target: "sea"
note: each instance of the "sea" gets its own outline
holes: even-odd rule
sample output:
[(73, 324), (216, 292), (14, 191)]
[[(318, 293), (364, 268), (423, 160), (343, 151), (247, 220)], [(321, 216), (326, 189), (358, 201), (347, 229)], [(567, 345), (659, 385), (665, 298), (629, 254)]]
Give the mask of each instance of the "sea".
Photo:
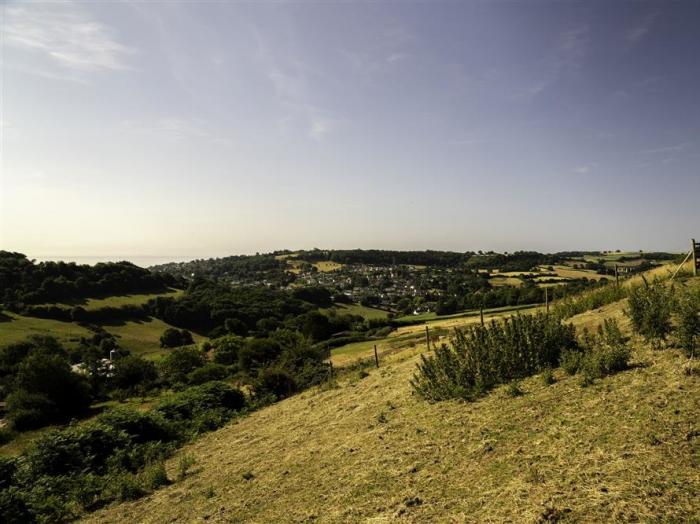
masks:
[(93, 265), (102, 262), (110, 262), (127, 261), (144, 268), (156, 265), (173, 262), (184, 262), (208, 257), (153, 255), (148, 255), (144, 256), (138, 255), (95, 255), (73, 256), (53, 256), (49, 255), (32, 257), (31, 255), (27, 255), (29, 259), (33, 259), (38, 262), (49, 261), (55, 261), (74, 262), (78, 264), (84, 264)]

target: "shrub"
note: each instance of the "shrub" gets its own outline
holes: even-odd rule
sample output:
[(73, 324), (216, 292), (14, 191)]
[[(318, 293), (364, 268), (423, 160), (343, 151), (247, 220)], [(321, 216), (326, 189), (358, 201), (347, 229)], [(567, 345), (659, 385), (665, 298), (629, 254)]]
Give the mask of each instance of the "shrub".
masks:
[(159, 376), (154, 363), (137, 356), (131, 355), (116, 359), (113, 364), (111, 382), (113, 386), (119, 389), (131, 390), (139, 385), (147, 388), (153, 384)]
[(605, 283), (591, 290), (566, 297), (556, 301), (553, 308), (553, 314), (563, 319), (569, 318), (583, 312), (599, 308), (605, 305), (624, 299), (627, 293), (624, 287)]
[(563, 355), (561, 364), (567, 373), (571, 374), (582, 373), (582, 385), (589, 385), (596, 379), (622, 371), (628, 368), (631, 354), (626, 341), (615, 319), (605, 319), (603, 324), (599, 326), (596, 334), (591, 335), (587, 332), (583, 333), (580, 352), (570, 351)]
[(697, 353), (700, 342), (700, 298), (697, 294), (693, 294), (687, 291), (682, 292), (676, 304), (677, 327), (676, 334), (679, 346), (684, 350), (689, 357), (694, 357)]
[(269, 394), (273, 395), (277, 399), (281, 399), (289, 397), (296, 391), (297, 387), (295, 380), (288, 372), (282, 369), (269, 368), (261, 370), (254, 386), (256, 396), (263, 397)]
[(546, 367), (548, 368), (545, 368), (541, 375), (541, 379), (544, 385), (548, 386), (553, 384), (557, 381), (556, 380), (554, 376), (553, 371), (551, 367)]
[(634, 330), (656, 346), (666, 339), (672, 328), (671, 319), (673, 300), (673, 289), (657, 281), (650, 284), (645, 280), (643, 285), (632, 288), (629, 295), (627, 314), (631, 320)]
[(229, 373), (229, 371), (227, 367), (223, 365), (215, 363), (208, 363), (203, 366), (192, 371), (187, 376), (187, 383), (194, 385), (199, 385), (208, 382), (221, 380), (227, 377)]
[(560, 364), (562, 368), (566, 373), (570, 375), (574, 375), (580, 370), (582, 363), (583, 357), (583, 353), (578, 350), (566, 350), (562, 352), (560, 359)]
[(449, 398), (475, 399), (497, 385), (511, 380), (525, 377), (557, 364), (562, 351), (577, 347), (574, 327), (563, 324), (556, 318), (542, 314), (511, 317), (500, 323), (494, 321), (485, 326), (475, 325), (463, 330), (456, 330), (451, 340), (452, 348), (443, 344), (430, 356), (422, 355), (411, 383), (417, 393), (430, 400), (441, 400)]
[(213, 353), (213, 359), (215, 363), (226, 365), (231, 365), (238, 362), (238, 356), (240, 351), (245, 344), (245, 340), (243, 338), (233, 335), (227, 335), (214, 340), (212, 343)]
[(167, 328), (161, 336), (160, 339), (160, 346), (164, 348), (170, 348), (193, 344), (194, 342), (193, 338), (190, 332), (186, 330), (179, 330), (175, 328)]
[(98, 417), (97, 421), (107, 426), (119, 431), (123, 431), (134, 443), (143, 443), (156, 441), (167, 442), (177, 439), (177, 431), (175, 427), (159, 414), (152, 412), (143, 413), (123, 408), (117, 408), (105, 412)]
[(194, 347), (183, 347), (175, 349), (163, 358), (160, 363), (161, 370), (165, 379), (172, 383), (181, 382), (185, 382), (187, 375), (197, 368), (204, 366), (206, 359), (203, 353)]
[(197, 433), (219, 427), (232, 418), (236, 412), (244, 408), (246, 403), (245, 397), (241, 391), (222, 382), (210, 382), (202, 385), (191, 387), (162, 402), (155, 410), (167, 420), (177, 422), (182, 429)]
[(139, 475), (139, 479), (142, 486), (146, 491), (153, 491), (164, 485), (168, 485), (170, 482), (168, 478), (164, 463), (162, 462), (157, 462), (146, 467)]

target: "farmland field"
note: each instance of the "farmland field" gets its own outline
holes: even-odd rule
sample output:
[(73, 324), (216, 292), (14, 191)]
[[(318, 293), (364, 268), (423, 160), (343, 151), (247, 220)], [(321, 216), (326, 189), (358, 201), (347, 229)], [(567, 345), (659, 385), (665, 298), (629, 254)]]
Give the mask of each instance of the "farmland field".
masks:
[(63, 344), (68, 347), (76, 347), (81, 336), (91, 336), (89, 330), (71, 322), (65, 322), (49, 319), (44, 319), (19, 315), (14, 313), (6, 312), (1, 313), (7, 320), (0, 320), (0, 346), (21, 341), (29, 336), (36, 335), (49, 335), (55, 337)]
[(84, 309), (93, 310), (105, 307), (119, 307), (129, 305), (140, 305), (145, 304), (151, 299), (159, 297), (168, 297), (177, 298), (185, 292), (182, 290), (173, 289), (164, 293), (142, 294), (117, 295), (104, 298), (92, 298), (88, 299)]
[[(160, 337), (167, 328), (173, 327), (160, 320), (154, 318), (148, 321), (131, 321), (127, 322), (122, 325), (112, 326), (107, 326), (106, 330), (116, 336), (119, 345), (134, 353), (139, 354), (149, 359), (155, 359), (165, 354), (168, 350), (160, 347)], [(196, 343), (199, 342), (204, 338), (194, 333), (192, 335)]]

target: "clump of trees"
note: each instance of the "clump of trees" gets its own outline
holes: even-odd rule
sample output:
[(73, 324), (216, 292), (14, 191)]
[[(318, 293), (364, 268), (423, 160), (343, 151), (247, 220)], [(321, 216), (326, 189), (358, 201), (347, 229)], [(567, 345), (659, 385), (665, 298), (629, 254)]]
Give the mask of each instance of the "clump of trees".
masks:
[(51, 431), (40, 437), (28, 451), (18, 458), (0, 458), (0, 519), (4, 522), (63, 522), (77, 519), (83, 514), (112, 502), (136, 499), (172, 481), (165, 472), (164, 461), (179, 446), (201, 433), (216, 429), (247, 409), (247, 400), (241, 391), (222, 382), (212, 382), (192, 387), (168, 397), (149, 412), (142, 413), (126, 409), (109, 410), (89, 423), (71, 425), (64, 429)]
[(450, 398), (476, 399), (497, 385), (514, 379), (518, 379), (535, 374), (549, 367), (557, 367), (561, 353), (578, 347), (573, 326), (562, 323), (554, 317), (542, 314), (531, 315), (518, 315), (500, 322), (494, 321), (483, 326), (477, 325), (455, 330), (450, 346), (444, 344), (437, 348), (432, 356), (423, 355), (411, 382), (414, 391), (428, 400), (442, 400)]
[(10, 310), (21, 311), (26, 304), (38, 304), (50, 302), (75, 302), (87, 297), (114, 294), (141, 293), (161, 291), (179, 283), (171, 274), (157, 274), (127, 262), (99, 263), (93, 266), (62, 262), (45, 262), (37, 263), (20, 253), (0, 251), (0, 299)]

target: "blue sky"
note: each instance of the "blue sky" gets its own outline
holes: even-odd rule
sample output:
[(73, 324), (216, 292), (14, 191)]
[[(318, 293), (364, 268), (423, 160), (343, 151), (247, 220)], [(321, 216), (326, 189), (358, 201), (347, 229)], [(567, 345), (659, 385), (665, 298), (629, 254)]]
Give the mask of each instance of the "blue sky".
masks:
[(452, 2), (448, 3), (12, 2), (2, 4), (2, 155), (0, 247), (39, 256), (93, 255), (203, 257), (289, 248), (369, 248), (474, 250), (685, 249), (689, 236), (700, 236), (700, 115), (699, 4), (695, 2)]

